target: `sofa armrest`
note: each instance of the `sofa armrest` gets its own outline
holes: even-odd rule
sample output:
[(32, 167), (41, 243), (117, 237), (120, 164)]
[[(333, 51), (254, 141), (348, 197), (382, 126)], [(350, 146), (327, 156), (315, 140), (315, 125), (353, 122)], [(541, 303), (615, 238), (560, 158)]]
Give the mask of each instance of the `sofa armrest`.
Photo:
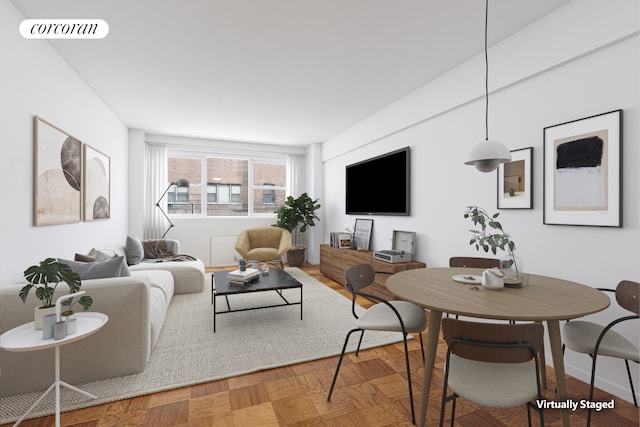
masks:
[[(82, 288), (94, 301), (90, 311), (103, 313), (109, 316), (109, 321), (100, 331), (88, 337), (61, 347), (61, 377), (71, 384), (80, 384), (85, 382), (137, 373), (143, 370), (148, 362), (151, 350), (150, 327), (150, 284), (145, 277), (129, 277), (87, 280), (82, 282)], [(16, 353), (0, 349), (0, 367), (2, 374), (0, 385), (0, 396), (4, 396), (46, 389), (54, 380), (54, 349)], [(21, 324), (33, 321), (33, 310), (39, 303), (32, 291), (24, 305), (18, 296), (18, 291), (23, 285), (0, 286), (0, 332), (4, 332)], [(60, 284), (54, 298), (69, 292), (66, 284)]]

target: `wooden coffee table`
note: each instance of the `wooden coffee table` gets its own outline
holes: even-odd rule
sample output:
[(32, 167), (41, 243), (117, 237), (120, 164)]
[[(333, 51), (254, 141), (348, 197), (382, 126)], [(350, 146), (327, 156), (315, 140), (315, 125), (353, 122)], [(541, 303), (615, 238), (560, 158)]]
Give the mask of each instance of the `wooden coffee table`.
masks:
[[(213, 332), (216, 333), (216, 315), (221, 314), (244, 311), (276, 307), (294, 305), (300, 305), (300, 317), (301, 321), (303, 317), (302, 292), (302, 284), (282, 269), (276, 268), (271, 268), (267, 274), (259, 276), (259, 279), (253, 283), (242, 285), (230, 283), (227, 278), (229, 271), (218, 271), (213, 273), (211, 282), (212, 300), (212, 304), (214, 308), (213, 319)], [(274, 291), (279, 295), (283, 302), (279, 304), (266, 305), (247, 308), (232, 309), (228, 298), (230, 295), (247, 294), (268, 291)], [(300, 288), (300, 300), (292, 302), (286, 299), (282, 291), (286, 289), (295, 289)], [(224, 296), (226, 301), (227, 310), (220, 312), (216, 310), (215, 298), (219, 296)]]

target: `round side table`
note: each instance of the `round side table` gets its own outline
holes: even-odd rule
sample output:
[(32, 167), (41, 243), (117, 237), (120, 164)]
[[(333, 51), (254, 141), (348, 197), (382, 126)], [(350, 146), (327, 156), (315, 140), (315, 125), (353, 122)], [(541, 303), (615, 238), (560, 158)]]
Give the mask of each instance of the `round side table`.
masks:
[(60, 346), (85, 338), (93, 334), (102, 328), (108, 322), (108, 316), (102, 313), (88, 312), (74, 314), (77, 319), (77, 331), (58, 340), (42, 338), (42, 331), (35, 329), (34, 322), (27, 323), (7, 331), (0, 336), (0, 347), (8, 351), (19, 352), (40, 350), (50, 348), (55, 348), (55, 381), (13, 426), (19, 425), (24, 419), (42, 400), (51, 390), (55, 388), (55, 413), (56, 427), (60, 427), (60, 386), (64, 386), (71, 390), (93, 399), (97, 397), (91, 394), (60, 380)]

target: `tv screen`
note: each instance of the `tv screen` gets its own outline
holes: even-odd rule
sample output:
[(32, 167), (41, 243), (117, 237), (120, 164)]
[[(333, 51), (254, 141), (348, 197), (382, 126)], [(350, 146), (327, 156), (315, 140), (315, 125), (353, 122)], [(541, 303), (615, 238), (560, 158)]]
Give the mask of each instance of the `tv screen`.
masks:
[(369, 215), (389, 215), (408, 216), (410, 212), (410, 146), (356, 163), (346, 166), (346, 214)]

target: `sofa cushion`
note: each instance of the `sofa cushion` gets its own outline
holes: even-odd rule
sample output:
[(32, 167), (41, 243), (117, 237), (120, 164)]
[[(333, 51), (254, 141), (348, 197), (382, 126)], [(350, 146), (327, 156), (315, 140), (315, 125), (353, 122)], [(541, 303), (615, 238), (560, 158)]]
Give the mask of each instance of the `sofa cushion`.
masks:
[(128, 265), (135, 265), (141, 262), (144, 258), (144, 249), (141, 240), (134, 236), (128, 236), (126, 240), (125, 247), (127, 257), (127, 261)]
[(132, 271), (131, 276), (135, 277), (146, 278), (149, 282), (152, 288), (157, 288), (161, 290), (164, 296), (164, 300), (163, 307), (166, 312), (174, 294), (174, 280), (172, 274), (163, 270), (141, 270), (139, 271)]
[(196, 293), (204, 291), (205, 270), (204, 263), (200, 260), (194, 261), (181, 261), (159, 262), (143, 262), (133, 266), (129, 266), (132, 274), (135, 272), (156, 271), (160, 270), (170, 272), (174, 278), (175, 294)]
[(121, 277), (123, 258), (121, 257), (114, 257), (104, 261), (86, 262), (72, 261), (58, 258), (58, 262), (65, 264), (71, 267), (72, 271), (78, 274), (82, 280), (116, 277)]

